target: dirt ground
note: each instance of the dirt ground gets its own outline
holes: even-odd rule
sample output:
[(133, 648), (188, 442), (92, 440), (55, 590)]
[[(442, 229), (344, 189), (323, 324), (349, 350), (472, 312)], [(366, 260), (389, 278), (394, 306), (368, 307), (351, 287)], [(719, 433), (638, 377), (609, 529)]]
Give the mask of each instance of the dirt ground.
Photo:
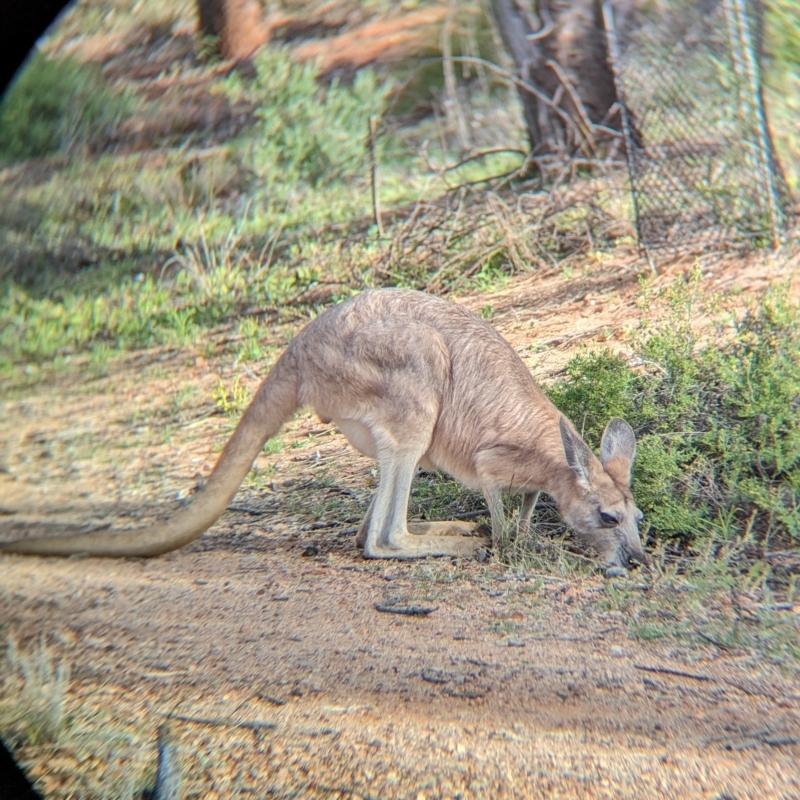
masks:
[[(609, 605), (606, 579), (516, 572), (489, 562), (372, 563), (358, 556), (353, 533), (376, 479), (371, 463), (351, 452), (342, 437), (306, 413), (287, 428), (280, 451), (264, 454), (223, 519), (191, 546), (154, 560), (68, 559), (0, 555), (0, 616), (2, 631), (26, 651), (44, 636), (54, 655), (72, 667), (68, 705), (76, 724), (74, 747), (17, 749), (45, 797), (115, 796), (111, 787), (152, 774), (157, 727), (167, 719), (178, 749), (184, 797), (498, 798), (575, 797), (800, 798), (800, 686), (747, 651), (692, 644), (668, 637), (647, 641), (630, 636), (626, 614)], [(174, 507), (210, 469), (232, 423), (215, 409), (213, 390), (239, 373), (250, 390), (257, 384), (223, 347), (218, 355), (165, 349), (133, 353), (102, 367), (83, 363), (7, 396), (0, 407), (0, 530), (9, 539), (31, 518), (139, 524)], [(642, 264), (623, 255), (585, 269), (515, 277), (496, 293), (461, 298), (473, 310), (492, 308), (494, 322), (544, 381), (556, 374), (579, 344), (598, 342), (621, 347), (621, 333), (641, 316), (635, 300)], [(753, 259), (705, 264), (703, 286), (709, 291), (740, 289), (742, 300), (777, 277), (793, 280), (797, 296), (797, 262)], [(376, 608), (426, 607), (427, 615), (405, 616)], [(668, 282), (689, 265), (673, 265), (658, 281)], [(647, 577), (634, 574), (627, 585), (647, 591)], [(265, 341), (286, 341), (279, 329), (265, 329)]]

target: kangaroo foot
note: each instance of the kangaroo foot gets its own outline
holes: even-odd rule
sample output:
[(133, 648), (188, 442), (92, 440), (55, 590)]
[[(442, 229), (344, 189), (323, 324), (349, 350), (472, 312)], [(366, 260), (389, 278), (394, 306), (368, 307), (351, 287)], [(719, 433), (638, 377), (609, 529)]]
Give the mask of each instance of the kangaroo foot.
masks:
[(409, 534), (416, 536), (428, 535), (429, 536), (450, 536), (448, 537), (461, 536), (474, 537), (478, 535), (477, 530), (478, 526), (474, 523), (457, 521), (414, 521), (407, 524)]
[(367, 558), (380, 558), (405, 560), (429, 557), (450, 557), (457, 556), (469, 558), (473, 557), (481, 547), (486, 545), (485, 540), (477, 536), (451, 535), (429, 535), (421, 533), (403, 535), (393, 540), (391, 545), (378, 544), (372, 547), (366, 546), (363, 554)]

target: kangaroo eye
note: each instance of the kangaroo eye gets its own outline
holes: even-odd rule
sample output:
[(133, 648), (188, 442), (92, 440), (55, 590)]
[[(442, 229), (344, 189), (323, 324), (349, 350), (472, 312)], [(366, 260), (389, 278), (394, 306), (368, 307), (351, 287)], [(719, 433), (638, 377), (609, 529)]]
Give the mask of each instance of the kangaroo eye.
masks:
[(619, 517), (615, 514), (603, 511), (600, 511), (600, 516), (601, 524), (605, 527), (612, 527), (616, 526), (619, 522)]

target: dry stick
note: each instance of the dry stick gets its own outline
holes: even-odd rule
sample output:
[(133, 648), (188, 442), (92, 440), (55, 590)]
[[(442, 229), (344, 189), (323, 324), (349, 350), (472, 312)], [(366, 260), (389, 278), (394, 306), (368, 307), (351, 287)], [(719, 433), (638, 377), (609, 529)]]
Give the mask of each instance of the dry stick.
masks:
[(519, 272), (523, 272), (525, 267), (524, 263), (518, 263), (520, 254), (530, 262), (535, 263), (536, 259), (523, 240), (517, 235), (512, 223), (509, 219), (510, 211), (503, 201), (494, 193), (487, 196), (487, 202), (502, 229), (504, 230), (510, 245), (509, 252), (512, 261)]
[(446, 97), (445, 109), (448, 117), (453, 118), (461, 150), (468, 150), (470, 146), (469, 134), (459, 101), (457, 90), (457, 84), (453, 67), (453, 62), (451, 42), (453, 11), (455, 4), (450, 0), (442, 31), (441, 45)]
[[(378, 800), (375, 796), (368, 794), (363, 791), (353, 787), (343, 786), (329, 786), (311, 781), (304, 787), (320, 791), (342, 795), (349, 795), (366, 800)], [(302, 796), (299, 792), (291, 796), (298, 797)]]
[(488, 183), (495, 180), (500, 181), (500, 185), (504, 185), (504, 179), (512, 178), (520, 173), (520, 168), (518, 167), (507, 172), (497, 175), (489, 176), (471, 181), (464, 182), (454, 187), (450, 187), (449, 191), (454, 191), (460, 189), (469, 187), (484, 183)]
[(591, 155), (583, 147), (584, 140), (588, 143), (593, 151), (594, 149), (594, 124), (589, 117), (584, 105), (572, 86), (570, 81), (558, 63), (552, 60), (548, 60), (545, 65), (553, 70), (569, 95), (585, 127), (585, 131), (581, 131), (583, 138), (579, 145), (586, 155)]
[(464, 205), (466, 191), (460, 189), (457, 208), (442, 245), (442, 252), (446, 251), (451, 241), (456, 227), (459, 222)]
[[(541, 17), (539, 30), (526, 35), (527, 41), (538, 41), (544, 39), (551, 33), (554, 28), (554, 23), (546, 7), (543, 3), (539, 3), (539, 12)], [(533, 30), (535, 19), (534, 21), (533, 15), (524, 4), (519, 4), (518, 8), (523, 13), (530, 28)]]
[(377, 603), (374, 608), (380, 612), (409, 616), (425, 616), (437, 610), (438, 606), (434, 607), (409, 605), (411, 606), (403, 606), (392, 603)]
[(376, 121), (374, 116), (370, 116), (369, 121), (369, 131), (368, 144), (370, 156), (370, 166), (372, 195), (373, 213), (380, 237), (384, 238), (384, 231), (381, 218), (378, 193), (377, 180), (377, 162), (375, 149), (376, 133)]
[(236, 720), (229, 718), (220, 718), (204, 717), (166, 712), (162, 715), (172, 719), (202, 724), (215, 726), (247, 728), (252, 730), (273, 729), (277, 727), (277, 723), (262, 720), (244, 721)]
[(485, 59), (467, 56), (453, 56), (453, 62), (466, 63), (481, 64), (491, 71), (505, 78), (521, 89), (533, 95), (557, 114), (569, 126), (575, 127), (575, 124), (571, 117), (540, 89), (510, 72)]
[(486, 150), (482, 150), (474, 153), (455, 164), (441, 169), (442, 173), (455, 170), (471, 162), (485, 157), (489, 155), (501, 153), (511, 153), (518, 154), (524, 157), (527, 156), (527, 152), (514, 148), (499, 147)]
[(653, 666), (634, 664), (634, 668), (644, 671), (658, 673), (666, 674), (678, 677), (683, 677), (701, 681), (715, 682), (717, 680), (710, 676), (688, 672), (667, 667)]
[(178, 759), (178, 748), (172, 737), (171, 725), (164, 723), (158, 729), (158, 756), (156, 782), (151, 795), (155, 800), (180, 800), (181, 792), (181, 777)]
[(699, 637), (721, 649), (729, 652), (737, 648), (735, 648), (730, 646), (700, 631), (696, 633)]

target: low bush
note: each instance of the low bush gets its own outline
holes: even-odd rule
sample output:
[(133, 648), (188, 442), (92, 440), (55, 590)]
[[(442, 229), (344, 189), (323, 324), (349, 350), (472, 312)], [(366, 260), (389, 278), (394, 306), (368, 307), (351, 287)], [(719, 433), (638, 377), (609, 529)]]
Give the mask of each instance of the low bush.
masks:
[(713, 536), (726, 539), (754, 536), (763, 541), (800, 542), (800, 313), (782, 290), (772, 290), (734, 324), (734, 335), (724, 335), (712, 345), (702, 347), (692, 325), (696, 285), (681, 285), (669, 291), (669, 315), (637, 338), (638, 358), (631, 363), (608, 351), (581, 354), (570, 360), (566, 377), (551, 388), (551, 398), (584, 432), (589, 442), (595, 446), (610, 415), (626, 418), (636, 431), (638, 443), (633, 492), (649, 523), (651, 538), (676, 540), (685, 545), (700, 545)]
[(248, 80), (235, 73), (227, 83), (226, 92), (233, 99), (246, 98), (257, 107), (256, 115), (261, 124), (252, 148), (252, 167), (260, 176), (284, 185), (297, 181), (305, 181), (313, 186), (350, 177), (365, 170), (369, 119), (383, 114), (391, 86), (388, 81), (379, 85), (373, 70), (360, 69), (350, 85), (334, 79), (327, 87), (319, 82), (317, 65), (294, 61), (285, 49), (265, 49), (254, 58), (255, 77)]
[(98, 67), (91, 65), (84, 65), (71, 58), (51, 59), (41, 52), (36, 51), (0, 103), (0, 159), (15, 160), (47, 155), (59, 151), (68, 151), (77, 143), (86, 143), (108, 135), (118, 118), (132, 109), (131, 97), (128, 93), (115, 91), (106, 84)]

